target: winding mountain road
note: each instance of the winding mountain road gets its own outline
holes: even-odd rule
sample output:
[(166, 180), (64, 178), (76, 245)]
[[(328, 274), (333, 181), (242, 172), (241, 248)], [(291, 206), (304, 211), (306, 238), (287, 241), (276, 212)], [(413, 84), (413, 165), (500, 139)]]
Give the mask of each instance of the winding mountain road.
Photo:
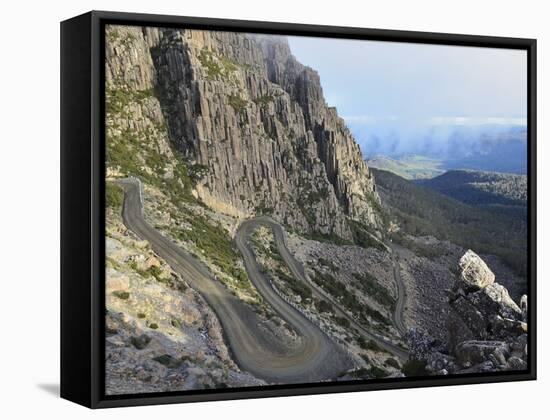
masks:
[[(254, 281), (256, 274), (261, 272), (253, 252), (249, 246), (249, 236), (261, 225), (269, 228), (273, 231), (276, 247), (281, 257), (290, 270), (293, 276), (299, 281), (310, 286), (313, 294), (316, 298), (330, 302), (336, 315), (347, 319), (357, 332), (367, 338), (376, 342), (378, 346), (404, 361), (408, 360), (408, 352), (401, 347), (368, 330), (344, 309), (339, 302), (327, 293), (318, 285), (309, 279), (302, 264), (296, 260), (292, 253), (288, 250), (284, 228), (275, 220), (267, 216), (262, 216), (242, 222), (235, 235), (236, 244), (244, 259), (246, 269), (254, 285), (263, 293), (260, 289), (261, 285), (257, 285)], [(398, 299), (393, 316), (396, 327), (400, 333), (406, 330), (402, 321), (401, 312), (398, 313), (398, 308), (402, 311), (404, 304), (404, 287), (399, 277), (395, 277), (398, 284)], [(397, 263), (394, 259), (394, 277), (399, 275)], [(388, 251), (393, 251), (384, 244)], [(402, 331), (398, 323), (402, 324)]]
[[(254, 226), (254, 221), (243, 223), (236, 238), (237, 245), (243, 254), (250, 279), (268, 304), (292, 327), (299, 337), (293, 345), (286, 345), (267, 328), (262, 325), (262, 321), (251, 307), (236, 297), (218, 281), (213, 276), (204, 264), (163, 235), (145, 221), (143, 214), (143, 201), (140, 182), (135, 178), (127, 178), (119, 181), (125, 192), (122, 214), (124, 224), (140, 238), (148, 241), (154, 251), (161, 257), (196, 290), (201, 294), (218, 316), (227, 342), (235, 360), (241, 369), (269, 382), (282, 383), (300, 383), (334, 379), (341, 373), (353, 367), (348, 355), (314, 324), (300, 312), (281, 298), (272, 287), (268, 279), (260, 270), (246, 241), (246, 237)], [(303, 270), (296, 260), (289, 267), (293, 273)], [(288, 252), (286, 246), (279, 251), (291, 262), (293, 258)]]
[(393, 314), (393, 318), (394, 324), (397, 329), (402, 336), (406, 333), (407, 329), (404, 322), (403, 317), (406, 301), (406, 293), (404, 283), (401, 277), (399, 264), (398, 260), (400, 255), (400, 251), (397, 245), (392, 245), (391, 249), (392, 251), (393, 269), (393, 273), (395, 281), (397, 288), (397, 297), (396, 306)]

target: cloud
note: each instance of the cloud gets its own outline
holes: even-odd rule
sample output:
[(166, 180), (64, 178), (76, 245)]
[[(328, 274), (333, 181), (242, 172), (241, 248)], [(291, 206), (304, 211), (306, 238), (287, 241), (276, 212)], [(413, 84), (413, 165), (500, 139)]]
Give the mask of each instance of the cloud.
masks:
[(463, 125), (467, 126), (486, 125), (527, 125), (527, 119), (523, 117), (516, 117), (518, 118), (510, 117), (473, 117), (455, 116), (453, 117), (432, 117), (429, 121), (429, 125)]
[(503, 118), (499, 117), (483, 118), (461, 117), (433, 117), (426, 120), (416, 121), (397, 118), (391, 120), (369, 116), (355, 116), (351, 118), (345, 118), (346, 123), (361, 147), (365, 156), (384, 155), (392, 157), (414, 154), (443, 159), (459, 156), (465, 156), (478, 153), (484, 153), (500, 144), (508, 142), (526, 142), (526, 121), (522, 118)]

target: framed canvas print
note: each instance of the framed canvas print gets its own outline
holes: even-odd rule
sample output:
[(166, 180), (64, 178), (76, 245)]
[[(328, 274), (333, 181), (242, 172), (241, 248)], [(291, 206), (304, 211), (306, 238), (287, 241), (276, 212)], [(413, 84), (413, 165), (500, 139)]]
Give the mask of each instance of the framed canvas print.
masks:
[(102, 12), (91, 12), (61, 23), (61, 186), (62, 315), (61, 396), (92, 408), (103, 407), (525, 380), (536, 378), (535, 175), (536, 117), (535, 40)]

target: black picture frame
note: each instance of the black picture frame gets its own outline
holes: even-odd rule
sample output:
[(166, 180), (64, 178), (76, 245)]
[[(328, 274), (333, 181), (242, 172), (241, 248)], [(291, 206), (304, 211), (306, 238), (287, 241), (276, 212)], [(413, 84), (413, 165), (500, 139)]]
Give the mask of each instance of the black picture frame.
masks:
[[(536, 39), (511, 38), (311, 25), (95, 11), (61, 22), (61, 397), (92, 408), (96, 408), (313, 394), (515, 381), (536, 379), (536, 107)], [(401, 378), (346, 382), (267, 386), (236, 389), (218, 389), (194, 391), (106, 396), (104, 392), (104, 332), (105, 232), (104, 121), (104, 24), (155, 26), (324, 37), (515, 49), (526, 50), (528, 65), (528, 251), (529, 339), (528, 371), (439, 377)]]

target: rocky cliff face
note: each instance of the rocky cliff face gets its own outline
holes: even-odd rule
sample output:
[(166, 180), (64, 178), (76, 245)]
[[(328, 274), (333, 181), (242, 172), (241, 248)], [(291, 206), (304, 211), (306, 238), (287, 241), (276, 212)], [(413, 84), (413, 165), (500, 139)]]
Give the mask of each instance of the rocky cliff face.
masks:
[[(300, 232), (334, 235), (350, 239), (353, 234), (347, 220), (352, 219), (375, 228), (380, 228), (379, 200), (372, 177), (351, 134), (335, 110), (325, 104), (318, 73), (300, 64), (292, 55), (285, 38), (250, 35), (238, 33), (149, 28), (113, 27), (108, 29), (106, 72), (108, 87), (114, 92), (137, 92), (144, 97), (140, 110), (134, 110), (133, 115), (145, 113), (155, 122), (146, 126), (157, 152), (172, 157), (164, 144), (169, 143), (186, 162), (195, 185), (196, 195), (214, 210), (239, 217), (268, 213)], [(142, 120), (120, 122), (130, 129), (141, 129)]]

